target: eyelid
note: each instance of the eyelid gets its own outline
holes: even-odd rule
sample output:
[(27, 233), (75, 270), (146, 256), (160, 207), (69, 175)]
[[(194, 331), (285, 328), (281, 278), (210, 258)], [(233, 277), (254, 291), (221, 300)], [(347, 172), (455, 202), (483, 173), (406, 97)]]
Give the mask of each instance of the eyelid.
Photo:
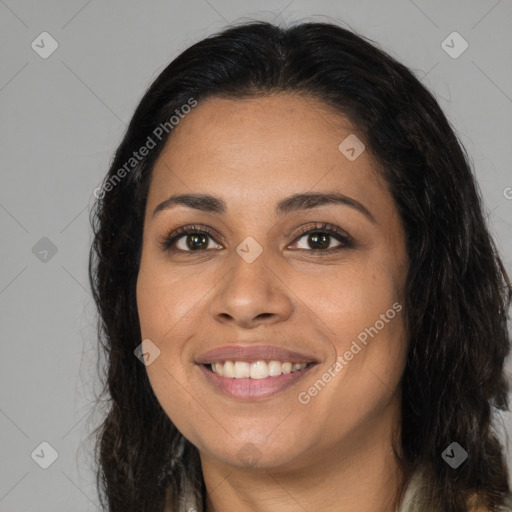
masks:
[(342, 238), (347, 242), (354, 243), (355, 241), (349, 233), (335, 225), (325, 222), (318, 222), (313, 226), (309, 225), (300, 228), (293, 242), (307, 234), (319, 232), (325, 232), (332, 235), (336, 235)]
[[(176, 241), (185, 236), (191, 233), (203, 233), (209, 235), (217, 244), (217, 237), (221, 239), (224, 238), (207, 226), (194, 224), (182, 226), (172, 231), (168, 234), (163, 236), (158, 242), (164, 251), (172, 251)], [(195, 252), (193, 251), (180, 251), (183, 252)]]
[[(297, 249), (304, 251), (314, 253), (323, 253), (328, 254), (335, 251), (339, 248), (350, 248), (354, 246), (356, 240), (344, 230), (335, 225), (325, 222), (317, 222), (312, 225), (310, 223), (300, 228), (298, 232), (288, 246), (296, 242), (301, 238), (309, 234), (320, 232), (326, 233), (331, 236), (340, 238), (341, 240), (338, 239), (341, 245), (327, 250), (315, 249), (306, 250), (304, 249)], [(207, 226), (201, 225), (193, 224), (181, 226), (159, 240), (159, 243), (164, 251), (170, 251), (190, 253), (204, 253), (209, 250), (191, 251), (185, 251), (177, 249), (174, 247), (177, 240), (192, 233), (207, 234), (215, 243), (220, 244), (218, 238), (224, 241), (224, 238), (215, 231)]]

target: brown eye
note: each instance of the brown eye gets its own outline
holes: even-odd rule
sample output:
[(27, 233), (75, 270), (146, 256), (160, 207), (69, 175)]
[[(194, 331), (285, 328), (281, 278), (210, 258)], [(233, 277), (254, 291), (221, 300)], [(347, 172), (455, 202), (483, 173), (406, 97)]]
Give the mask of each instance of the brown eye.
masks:
[(344, 249), (350, 248), (354, 246), (354, 242), (351, 236), (339, 228), (328, 224), (321, 224), (308, 229), (304, 229), (302, 233), (296, 238), (294, 244), (297, 249), (317, 253), (324, 253), (335, 252)]
[(306, 241), (307, 247), (298, 247), (301, 248), (309, 248), (315, 250), (324, 250), (329, 249), (332, 241), (333, 241), (333, 237), (329, 234), (323, 233), (317, 232), (319, 233), (310, 233), (300, 238), (304, 238), (307, 237)]
[[(206, 227), (198, 228), (193, 226), (180, 228), (169, 235), (166, 238), (161, 244), (164, 250), (174, 252), (202, 252), (211, 249), (211, 241), (216, 243), (213, 234)], [(218, 249), (224, 248), (220, 244), (216, 244)]]
[(178, 246), (183, 238), (185, 241), (185, 245), (188, 249), (193, 250), (207, 249), (209, 239), (208, 235), (201, 233), (194, 233), (196, 234), (191, 234), (180, 237), (177, 241), (176, 247), (177, 247), (181, 250), (187, 250), (182, 247)]

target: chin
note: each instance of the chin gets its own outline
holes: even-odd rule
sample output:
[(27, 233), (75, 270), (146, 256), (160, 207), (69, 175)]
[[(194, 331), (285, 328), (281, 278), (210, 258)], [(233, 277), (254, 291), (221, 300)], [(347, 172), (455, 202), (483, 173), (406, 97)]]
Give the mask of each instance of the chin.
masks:
[[(208, 458), (212, 458), (225, 464), (241, 468), (252, 469), (277, 469), (294, 463), (303, 455), (305, 450), (301, 450), (296, 444), (285, 444), (274, 442), (263, 442), (259, 443), (253, 440), (241, 441), (236, 441), (230, 438), (232, 442), (227, 446), (224, 445), (207, 447)], [(200, 450), (202, 457), (205, 453)]]

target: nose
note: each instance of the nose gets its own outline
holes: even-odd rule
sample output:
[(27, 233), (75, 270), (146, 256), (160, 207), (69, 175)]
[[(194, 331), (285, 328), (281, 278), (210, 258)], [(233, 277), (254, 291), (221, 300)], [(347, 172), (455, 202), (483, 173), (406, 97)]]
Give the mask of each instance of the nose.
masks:
[(230, 269), (226, 276), (222, 279), (211, 302), (211, 313), (215, 321), (226, 324), (232, 327), (237, 326), (248, 329), (256, 327), (261, 324), (272, 324), (281, 322), (291, 317), (294, 307), (290, 290), (279, 276), (275, 268), (270, 267), (266, 258), (262, 255), (251, 263), (244, 261), (238, 254), (234, 253), (229, 263)]

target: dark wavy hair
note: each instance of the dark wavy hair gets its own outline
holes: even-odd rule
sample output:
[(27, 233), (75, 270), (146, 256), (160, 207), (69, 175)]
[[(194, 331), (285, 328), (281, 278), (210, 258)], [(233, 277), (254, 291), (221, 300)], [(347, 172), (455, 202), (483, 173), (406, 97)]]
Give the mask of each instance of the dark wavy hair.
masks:
[[(94, 237), (89, 257), (89, 278), (99, 315), (98, 335), (106, 362), (102, 393), (110, 406), (101, 425), (95, 429), (96, 480), (102, 506), (113, 512), (162, 511), (169, 496), (174, 511), (188, 481), (197, 497), (204, 498), (205, 488), (197, 449), (177, 430), (155, 397), (144, 366), (133, 353), (142, 341), (135, 294), (141, 252), (144, 215), (153, 166), (172, 130), (168, 129), (150, 152), (119, 178), (119, 172), (153, 133), (193, 98), (199, 103), (209, 97), (241, 99), (286, 92), (320, 100), (326, 107), (351, 119), (374, 158), (394, 200), (405, 228), (409, 267), (404, 293), (405, 319), (409, 337), (407, 363), (401, 380), (402, 398), (401, 436), (394, 450), (403, 476), (397, 501), (399, 505), (412, 475), (420, 469), (424, 476), (425, 511), (465, 512), (478, 495), (481, 504), (494, 512), (509, 491), (507, 467), (493, 420), (493, 408), (508, 411), (508, 385), (503, 365), (510, 348), (507, 320), (512, 294), (510, 282), (484, 220), (483, 203), (466, 151), (431, 93), (423, 86), (413, 73), (368, 39), (331, 23), (299, 23), (285, 28), (264, 22), (249, 22), (232, 27), (190, 46), (165, 68), (145, 93), (117, 150), (90, 216)], [(470, 455), (463, 465), (454, 470), (442, 458), (443, 451), (456, 440)]]

